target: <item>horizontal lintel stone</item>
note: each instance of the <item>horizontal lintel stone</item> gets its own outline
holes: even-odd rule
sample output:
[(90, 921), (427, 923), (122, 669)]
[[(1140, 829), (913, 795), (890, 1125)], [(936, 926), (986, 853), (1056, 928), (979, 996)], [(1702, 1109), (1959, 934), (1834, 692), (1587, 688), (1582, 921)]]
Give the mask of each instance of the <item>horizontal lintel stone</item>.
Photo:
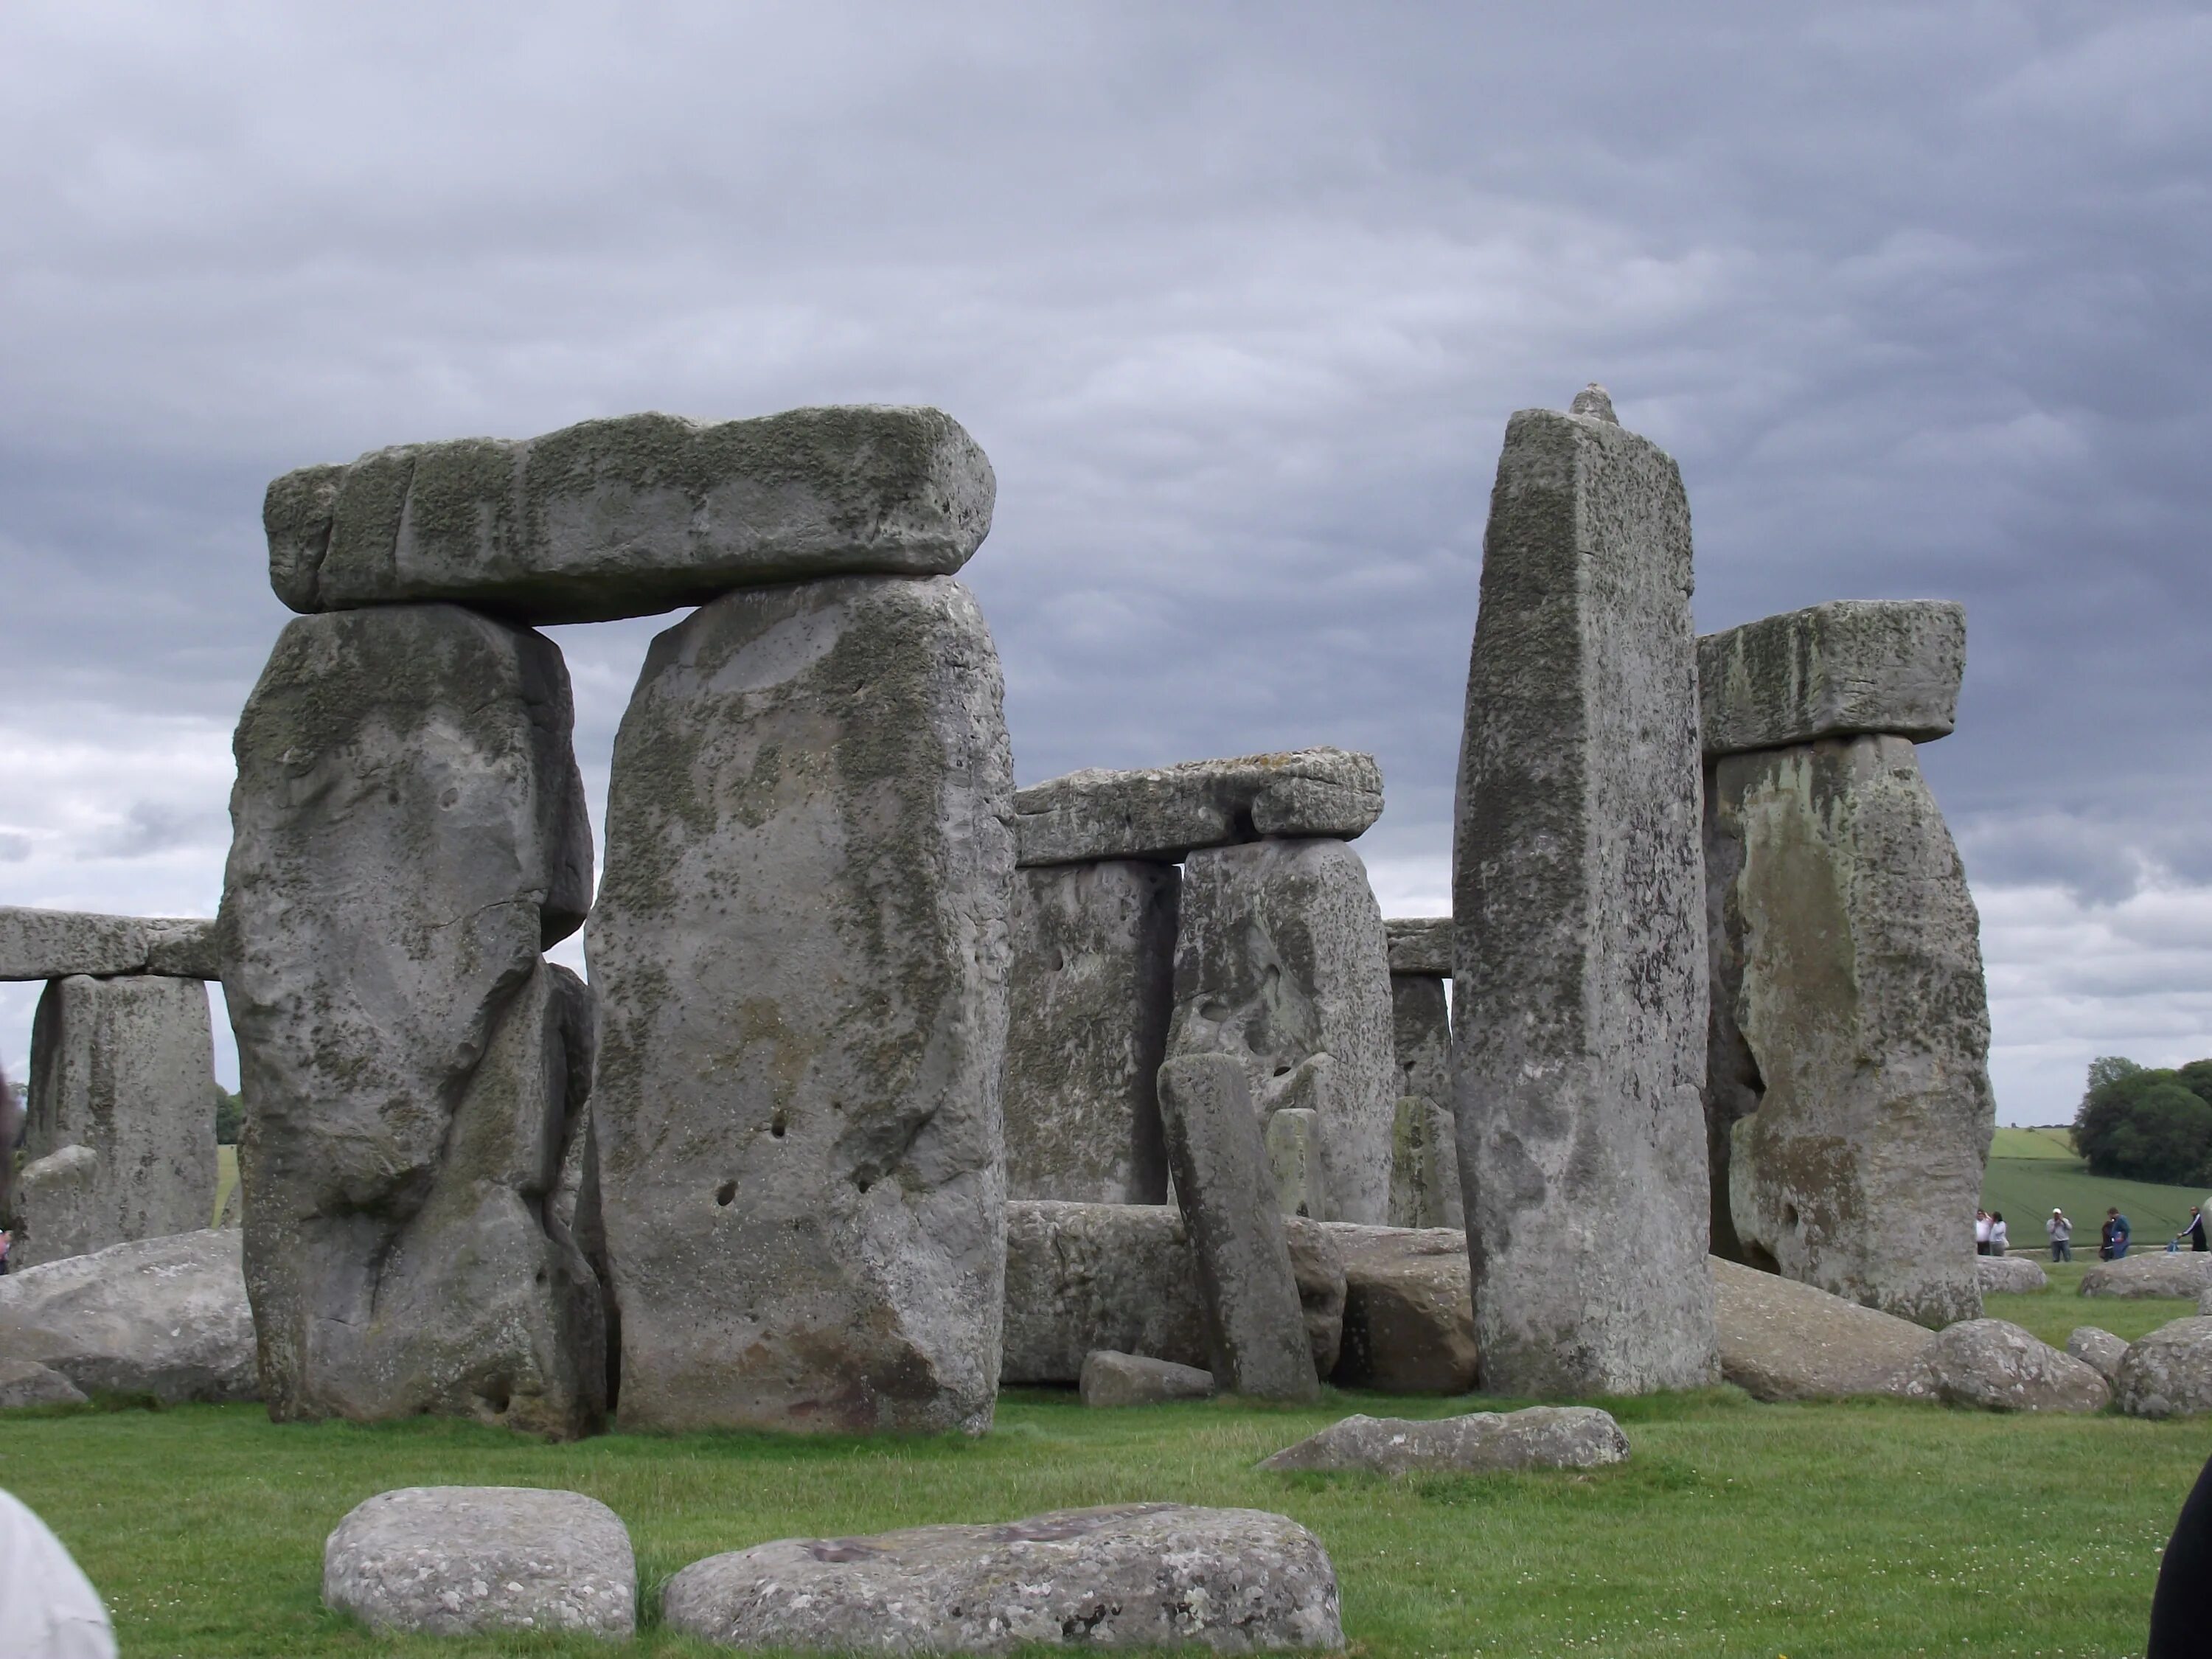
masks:
[(144, 974), (208, 981), (222, 976), (214, 921), (190, 918), (144, 918), (20, 907), (0, 907), (0, 981), (40, 981), (81, 975), (104, 977)]
[(1951, 600), (1848, 601), (1832, 602), (1765, 618), (1698, 638), (1703, 752), (1706, 758), (1802, 744), (1826, 737), (1886, 733), (1925, 742), (1953, 732), (1965, 660), (1965, 606)]
[(1453, 918), (1446, 916), (1432, 918), (1393, 918), (1385, 920), (1389, 964), (1391, 973), (1435, 977), (1449, 977), (1453, 972)]
[(1015, 794), (1018, 862), (1030, 866), (1116, 859), (1180, 860), (1192, 851), (1278, 837), (1357, 837), (1380, 818), (1383, 805), (1381, 769), (1370, 755), (1328, 747), (1129, 770), (1083, 769), (1019, 790)]

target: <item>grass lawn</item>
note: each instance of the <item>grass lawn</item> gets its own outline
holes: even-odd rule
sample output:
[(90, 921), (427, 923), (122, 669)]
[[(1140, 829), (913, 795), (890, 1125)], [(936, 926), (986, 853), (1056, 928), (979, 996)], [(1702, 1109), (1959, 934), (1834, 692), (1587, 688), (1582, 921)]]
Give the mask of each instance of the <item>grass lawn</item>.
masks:
[[(2206, 1201), (2205, 1189), (2092, 1176), (2069, 1148), (2061, 1156), (2048, 1131), (1998, 1130), (1999, 1140), (1986, 1167), (1981, 1206), (2004, 1213), (2015, 1254), (2032, 1248), (2040, 1252), (2046, 1242), (2042, 1225), (2054, 1206), (2063, 1208), (2075, 1224), (2075, 1250), (2095, 1257), (2099, 1228), (2108, 1207), (2118, 1206), (2131, 1222), (2136, 1249), (2160, 1247), (2185, 1224), (2191, 1206)], [(2021, 1146), (2033, 1149), (2017, 1154), (2009, 1150)]]
[[(605, 1653), (595, 1644), (546, 1638), (381, 1644), (319, 1606), (321, 1541), (345, 1510), (375, 1491), (416, 1483), (566, 1486), (601, 1498), (626, 1520), (637, 1546), (648, 1620), (660, 1581), (692, 1559), (778, 1536), (846, 1534), (928, 1522), (1004, 1520), (1060, 1506), (1152, 1498), (1265, 1508), (1292, 1515), (1322, 1538), (1340, 1571), (1346, 1634), (1360, 1656), (1656, 1655), (2117, 1655), (2141, 1653), (2149, 1593), (2166, 1534), (2212, 1443), (2206, 1423), (2003, 1417), (1900, 1402), (1767, 1407), (1717, 1390), (1619, 1405), (1635, 1450), (1629, 1465), (1599, 1474), (1379, 1480), (1257, 1473), (1256, 1460), (1350, 1410), (1435, 1416), (1476, 1403), (1335, 1395), (1320, 1409), (1273, 1410), (1224, 1402), (1089, 1413), (1065, 1395), (1023, 1390), (1002, 1400), (997, 1430), (981, 1441), (802, 1441), (741, 1436), (610, 1437), (553, 1447), (458, 1423), (272, 1426), (255, 1407), (27, 1412), (0, 1417), (0, 1480), (47, 1517), (111, 1602), (125, 1656)], [(647, 1626), (635, 1651), (710, 1653)]]
[[(2046, 1251), (2032, 1253), (2051, 1282), (2049, 1288), (2040, 1292), (1984, 1295), (1984, 1315), (2017, 1323), (2053, 1346), (2063, 1347), (2070, 1331), (2081, 1325), (2095, 1326), (2131, 1341), (2173, 1320), (2195, 1316), (2194, 1299), (2081, 1297), (2077, 1291), (2083, 1274), (2096, 1263), (2093, 1247), (2089, 1258), (2065, 1263), (2049, 1262)], [(2208, 1453), (2212, 1453), (2212, 1430), (2208, 1430)]]

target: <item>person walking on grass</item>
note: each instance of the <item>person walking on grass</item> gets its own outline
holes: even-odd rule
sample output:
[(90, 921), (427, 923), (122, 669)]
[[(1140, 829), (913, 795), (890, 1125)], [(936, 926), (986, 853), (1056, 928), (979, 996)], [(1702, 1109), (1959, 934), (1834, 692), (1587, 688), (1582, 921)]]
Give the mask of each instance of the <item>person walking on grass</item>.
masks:
[(2128, 1219), (2115, 1207), (2109, 1209), (2101, 1230), (2100, 1258), (2109, 1261), (2124, 1259), (2132, 1232)]
[(1990, 1220), (1989, 1212), (1978, 1207), (1975, 1222), (1976, 1253), (1979, 1257), (1990, 1255)]
[(1988, 1254), (1994, 1257), (2004, 1257), (2008, 1248), (2008, 1232), (2002, 1212), (1992, 1212), (1990, 1219), (1990, 1245)]
[(2061, 1208), (2054, 1208), (2045, 1224), (2050, 1243), (2051, 1260), (2054, 1262), (2070, 1261), (2070, 1241), (2072, 1224)]
[(2188, 1223), (2176, 1237), (2175, 1247), (2193, 1251), (2204, 1251), (2208, 1249), (2205, 1225), (2201, 1206), (2192, 1206)]

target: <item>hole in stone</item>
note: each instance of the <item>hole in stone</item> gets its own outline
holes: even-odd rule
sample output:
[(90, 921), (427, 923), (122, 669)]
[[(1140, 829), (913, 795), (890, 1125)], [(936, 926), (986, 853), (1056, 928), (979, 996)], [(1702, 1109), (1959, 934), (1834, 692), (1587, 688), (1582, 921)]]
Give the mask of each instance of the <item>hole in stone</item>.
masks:
[(1278, 1078), (1288, 1075), (1292, 1068), (1289, 1064), (1285, 1063), (1278, 1066), (1274, 1070), (1273, 1075)]
[(718, 1189), (715, 1195), (718, 1206), (726, 1207), (733, 1202), (736, 1191), (736, 1183), (732, 1181), (723, 1183)]
[(857, 1190), (863, 1194), (867, 1194), (873, 1183), (873, 1177), (866, 1175), (856, 1174), (854, 1179)]
[(1793, 1228), (1799, 1224), (1799, 1212), (1795, 1204), (1784, 1204), (1783, 1217), (1785, 1225)]
[(784, 1113), (780, 1110), (773, 1116), (769, 1129), (772, 1137), (781, 1139), (785, 1135), (787, 1128), (787, 1120)]

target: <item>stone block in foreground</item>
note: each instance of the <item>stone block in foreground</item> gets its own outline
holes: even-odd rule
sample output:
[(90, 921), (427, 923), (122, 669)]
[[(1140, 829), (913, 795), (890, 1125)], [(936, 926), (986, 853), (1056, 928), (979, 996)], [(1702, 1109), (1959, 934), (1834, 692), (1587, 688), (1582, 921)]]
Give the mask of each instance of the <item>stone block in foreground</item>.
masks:
[(88, 1396), (59, 1371), (36, 1361), (11, 1358), (0, 1358), (0, 1410), (37, 1406), (85, 1403)]
[(2103, 1376), (2089, 1364), (2047, 1345), (2021, 1327), (2002, 1320), (1978, 1318), (1951, 1325), (1931, 1338), (1905, 1382), (1905, 1394), (1934, 1397), (1949, 1405), (2006, 1412), (2092, 1413), (2102, 1410), (2112, 1400), (2112, 1389)]
[(975, 600), (951, 580), (850, 577), (729, 593), (659, 635), (650, 650), (613, 751), (605, 874), (586, 941), (601, 1016), (593, 1104), (603, 1220), (620, 1310), (625, 1427), (981, 1431), (989, 1425), (1000, 1371), (1006, 1200), (1000, 1094), (1008, 1012), (1011, 767), (998, 658)]
[(529, 440), (466, 439), (369, 452), (349, 465), (305, 468), (272, 482), (264, 504), (272, 588), (287, 605), (304, 614), (383, 604), (453, 601), (525, 623), (576, 623), (650, 614), (703, 602), (739, 587), (869, 572), (929, 577), (957, 572), (988, 533), (996, 488), (988, 458), (955, 420), (935, 409), (855, 406), (799, 409), (756, 419), (703, 422), (653, 412), (591, 421)]
[(628, 1639), (635, 1631), (636, 1577), (631, 1542), (623, 1522), (605, 1505), (582, 1494), (560, 1490), (489, 1486), (431, 1486), (399, 1489), (376, 1494), (349, 1511), (326, 1539), (322, 1586), (324, 1605), (358, 1618), (378, 1633), (463, 1636), (494, 1632), (577, 1632), (611, 1639)]
[(48, 1366), (88, 1393), (148, 1394), (166, 1403), (241, 1401), (258, 1398), (254, 1327), (242, 1274), (239, 1232), (204, 1230), (115, 1245), (100, 1251), (0, 1275), (0, 1354)]
[(221, 971), (214, 921), (191, 918), (146, 918), (17, 907), (0, 907), (0, 981), (52, 980), (78, 975), (102, 976), (148, 974), (203, 980), (219, 979)]
[(1488, 518), (1458, 789), (1454, 865), (1455, 1111), (1485, 1389), (1525, 1396), (1638, 1392), (1705, 1383), (1717, 1375), (1711, 1281), (1703, 1267), (1710, 1212), (1702, 1088), (1708, 1011), (1689, 507), (1674, 462), (1653, 444), (1602, 417), (1529, 409), (1510, 421)]
[(1698, 639), (1703, 752), (1707, 758), (1806, 743), (1824, 738), (1877, 733), (1928, 742), (1953, 732), (1965, 661), (1966, 625), (1964, 605), (1950, 601), (1836, 601), (1771, 617)]
[(1329, 747), (1317, 748), (1130, 770), (1084, 769), (1021, 789), (1015, 797), (1018, 857), (1024, 866), (1133, 858), (1179, 862), (1192, 851), (1273, 837), (1357, 837), (1379, 818), (1383, 807), (1382, 772), (1371, 756)]
[(2198, 1316), (2175, 1320), (2127, 1346), (2110, 1374), (2115, 1402), (2128, 1415), (2153, 1418), (2212, 1413), (2212, 1318)]
[(1932, 1338), (1925, 1328), (1784, 1277), (1714, 1257), (1708, 1261), (1715, 1288), (1723, 1379), (1765, 1401), (1905, 1394), (1909, 1377)]
[(1080, 1398), (1086, 1407), (1102, 1408), (1212, 1398), (1218, 1391), (1211, 1372), (1171, 1361), (1106, 1351), (1094, 1351), (1085, 1358), (1079, 1384)]
[(675, 1574), (662, 1594), (663, 1621), (677, 1632), (737, 1649), (1000, 1655), (1027, 1644), (1101, 1648), (1201, 1646), (1223, 1654), (1343, 1648), (1334, 1568), (1317, 1539), (1288, 1518), (1260, 1511), (1149, 1504), (1058, 1511), (1000, 1526), (933, 1526), (860, 1538), (784, 1540), (703, 1559)]
[(1261, 1462), (1260, 1468), (1278, 1471), (1364, 1471), (1389, 1475), (1437, 1472), (1486, 1474), (1540, 1469), (1599, 1468), (1625, 1461), (1630, 1454), (1628, 1440), (1609, 1413), (1590, 1407), (1534, 1407), (1507, 1413), (1480, 1413), (1437, 1419), (1391, 1419), (1355, 1414)]
[(1479, 1367), (1464, 1233), (1455, 1229), (1373, 1228), (1332, 1223), (1326, 1230), (1340, 1251), (1346, 1283), (1340, 1355), (1330, 1380), (1341, 1386), (1370, 1389), (1388, 1393), (1455, 1395), (1474, 1389)]
[(1428, 918), (1390, 918), (1384, 921), (1390, 973), (1447, 979), (1453, 974), (1453, 921), (1449, 916)]
[(2168, 1253), (2154, 1247), (2148, 1251), (2114, 1261), (2096, 1262), (2081, 1276), (2077, 1293), (2084, 1297), (2195, 1298), (2212, 1291), (2212, 1253), (2185, 1251)]
[(2120, 1364), (2130, 1345), (2113, 1334), (2096, 1327), (2085, 1326), (2075, 1328), (2069, 1335), (2063, 1352), (2091, 1366), (2111, 1384), (2116, 1384)]
[(1978, 1287), (1983, 1292), (2034, 1292), (2048, 1288), (2049, 1277), (2037, 1262), (2024, 1256), (2010, 1255), (2000, 1257), (1976, 1257), (1972, 1259)]

